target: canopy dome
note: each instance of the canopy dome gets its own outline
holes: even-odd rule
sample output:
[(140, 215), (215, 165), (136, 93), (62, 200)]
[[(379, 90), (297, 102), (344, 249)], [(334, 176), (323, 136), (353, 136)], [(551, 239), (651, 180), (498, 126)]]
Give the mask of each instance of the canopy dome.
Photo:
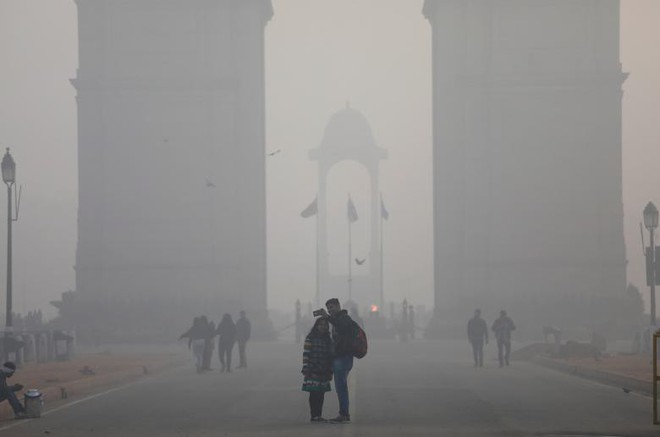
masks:
[(321, 147), (342, 148), (351, 148), (376, 147), (371, 128), (366, 118), (363, 114), (347, 105), (347, 107), (333, 114), (325, 129)]

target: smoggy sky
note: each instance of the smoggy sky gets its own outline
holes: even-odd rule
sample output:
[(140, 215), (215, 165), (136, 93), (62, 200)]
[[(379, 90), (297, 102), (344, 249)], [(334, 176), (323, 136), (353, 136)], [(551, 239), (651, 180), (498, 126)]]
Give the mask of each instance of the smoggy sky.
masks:
[[(407, 299), (416, 304), (432, 305), (431, 102), (431, 63), (430, 26), (421, 13), (423, 0), (273, 0), (275, 15), (266, 30), (267, 150), (281, 152), (268, 158), (269, 307), (291, 309), (295, 299), (310, 300), (314, 292), (314, 219), (300, 219), (299, 212), (314, 198), (316, 190), (316, 167), (308, 158), (308, 150), (319, 146), (328, 118), (348, 102), (369, 119), (378, 145), (388, 150), (390, 158), (381, 165), (382, 192), (391, 216), (385, 227), (385, 299)], [(56, 313), (47, 301), (59, 298), (60, 292), (74, 288), (77, 193), (77, 148), (75, 91), (68, 81), (77, 75), (77, 18), (74, 0), (0, 0), (0, 147), (11, 147), (17, 166), (18, 179), (24, 190), (19, 219), (14, 228), (14, 306), (20, 313), (39, 307), (51, 315)], [(656, 48), (660, 43), (660, 3), (656, 0), (623, 0), (621, 18), (621, 55), (624, 71), (632, 73), (624, 85), (624, 206), (629, 282), (644, 285), (639, 230), (642, 209), (649, 199), (660, 203), (660, 175), (657, 171), (660, 154), (660, 58)], [(331, 174), (330, 206), (337, 222), (345, 215), (345, 195), (351, 191), (362, 219), (355, 225), (355, 255), (362, 257), (367, 245), (365, 173), (355, 164), (344, 163)], [(330, 248), (331, 269), (339, 272), (345, 265), (345, 229), (330, 229), (334, 243)], [(0, 231), (0, 247), (5, 248), (5, 233)], [(4, 268), (0, 268), (0, 283), (4, 284)], [(6, 215), (6, 206), (3, 200), (0, 213)], [(0, 265), (6, 263), (3, 250)]]

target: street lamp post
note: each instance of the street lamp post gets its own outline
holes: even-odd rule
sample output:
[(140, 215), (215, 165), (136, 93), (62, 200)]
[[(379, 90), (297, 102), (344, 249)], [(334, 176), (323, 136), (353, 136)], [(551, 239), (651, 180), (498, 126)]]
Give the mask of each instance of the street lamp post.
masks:
[(650, 281), (651, 304), (650, 313), (650, 318), (651, 326), (655, 326), (656, 322), (656, 313), (655, 290), (656, 276), (657, 272), (655, 270), (655, 254), (654, 231), (658, 226), (659, 213), (658, 210), (652, 202), (649, 202), (644, 209), (643, 213), (644, 223), (645, 227), (649, 230), (650, 236), (650, 247), (646, 255), (651, 259), (647, 259), (647, 268), (651, 268), (652, 270), (649, 275)]
[(7, 263), (6, 286), (6, 323), (7, 333), (11, 331), (12, 323), (12, 224), (13, 220), (12, 207), (12, 189), (15, 183), (16, 167), (14, 160), (9, 152), (8, 147), (0, 165), (1, 169), (3, 182), (7, 185), (8, 200), (7, 243)]

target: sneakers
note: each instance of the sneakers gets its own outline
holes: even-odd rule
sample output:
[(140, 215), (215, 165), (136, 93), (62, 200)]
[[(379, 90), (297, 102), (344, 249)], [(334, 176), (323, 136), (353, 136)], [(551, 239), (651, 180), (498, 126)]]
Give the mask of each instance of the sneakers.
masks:
[(351, 421), (350, 416), (351, 415), (341, 415), (341, 414), (336, 417), (332, 419), (329, 420), (330, 422), (335, 423), (348, 423)]
[(17, 419), (28, 419), (30, 418), (25, 411), (20, 411), (16, 413), (15, 414), (14, 418)]
[(311, 417), (310, 422), (319, 422), (323, 423), (327, 422), (327, 420), (320, 416), (313, 416), (315, 417)]

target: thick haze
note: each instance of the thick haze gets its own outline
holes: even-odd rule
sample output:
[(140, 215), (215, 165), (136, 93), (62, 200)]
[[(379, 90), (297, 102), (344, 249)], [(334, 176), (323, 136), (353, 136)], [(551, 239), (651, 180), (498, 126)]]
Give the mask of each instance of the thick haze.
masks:
[[(290, 309), (294, 299), (311, 300), (315, 287), (314, 219), (303, 220), (298, 213), (316, 196), (316, 167), (308, 158), (308, 149), (318, 147), (330, 116), (349, 102), (369, 119), (377, 144), (389, 151), (389, 158), (381, 167), (381, 184), (390, 219), (385, 225), (385, 299), (408, 299), (416, 304), (432, 305), (431, 102), (431, 75), (430, 26), (421, 13), (423, 0), (273, 0), (275, 15), (266, 28), (267, 150), (280, 152), (268, 158), (269, 308)], [(0, 0), (0, 147), (11, 147), (17, 166), (18, 182), (25, 187), (19, 222), (15, 225), (14, 295), (15, 309), (22, 313), (38, 307), (52, 315), (56, 312), (47, 302), (58, 298), (61, 292), (75, 287), (73, 267), (76, 239), (77, 177), (77, 144), (75, 92), (68, 80), (76, 76), (77, 58), (76, 4), (71, 0)], [(655, 48), (660, 44), (660, 3), (656, 0), (622, 0), (621, 55), (624, 71), (632, 73), (624, 85), (624, 209), (629, 281), (643, 286), (643, 269), (638, 228), (643, 206), (649, 199), (660, 203), (660, 122), (660, 59)], [(366, 176), (355, 163), (343, 163), (331, 174), (329, 208), (336, 208), (331, 218), (344, 219), (346, 193), (352, 192), (361, 218), (354, 229), (354, 254), (361, 258), (366, 248), (367, 191), (364, 183)], [(336, 228), (329, 266), (334, 271), (345, 267), (343, 228)], [(4, 284), (5, 231), (0, 232), (0, 284)], [(6, 201), (1, 197), (0, 216), (6, 216)], [(5, 229), (5, 222), (0, 219), (0, 231)]]

